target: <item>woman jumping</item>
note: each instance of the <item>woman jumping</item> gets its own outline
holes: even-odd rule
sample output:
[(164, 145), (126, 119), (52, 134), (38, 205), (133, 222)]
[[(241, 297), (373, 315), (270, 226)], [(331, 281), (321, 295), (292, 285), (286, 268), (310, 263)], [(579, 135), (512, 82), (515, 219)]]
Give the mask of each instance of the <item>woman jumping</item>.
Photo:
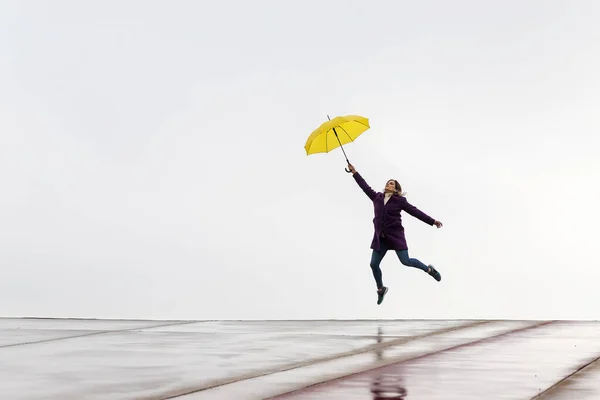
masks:
[(443, 226), (441, 222), (434, 219), (409, 203), (402, 192), (401, 186), (397, 181), (392, 179), (387, 182), (383, 193), (374, 191), (365, 181), (350, 163), (347, 168), (352, 172), (353, 178), (374, 204), (374, 227), (375, 231), (371, 245), (372, 255), (370, 264), (377, 287), (378, 298), (377, 305), (381, 304), (389, 288), (383, 285), (380, 264), (388, 250), (394, 250), (402, 264), (420, 269), (432, 276), (439, 282), (441, 278), (440, 273), (431, 265), (427, 266), (417, 259), (409, 257), (407, 245), (402, 224), (401, 210), (432, 226), (439, 228)]

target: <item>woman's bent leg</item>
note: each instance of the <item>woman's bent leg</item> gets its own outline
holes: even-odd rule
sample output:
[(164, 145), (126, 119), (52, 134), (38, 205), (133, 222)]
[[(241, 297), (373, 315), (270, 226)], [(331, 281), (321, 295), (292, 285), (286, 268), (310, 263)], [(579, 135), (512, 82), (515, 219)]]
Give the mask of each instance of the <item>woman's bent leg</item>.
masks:
[(396, 250), (396, 252), (402, 264), (408, 266), (420, 269), (426, 272), (429, 272), (429, 267), (416, 258), (410, 258), (408, 252), (408, 250)]

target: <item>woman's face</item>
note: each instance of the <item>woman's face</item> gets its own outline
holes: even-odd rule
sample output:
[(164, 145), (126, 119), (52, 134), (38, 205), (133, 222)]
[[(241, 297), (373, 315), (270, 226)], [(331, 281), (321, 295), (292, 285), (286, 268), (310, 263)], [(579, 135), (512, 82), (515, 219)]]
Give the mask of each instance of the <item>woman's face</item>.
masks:
[(390, 180), (388, 180), (385, 187), (385, 191), (388, 192), (394, 192), (396, 188), (395, 183), (396, 182), (392, 179)]

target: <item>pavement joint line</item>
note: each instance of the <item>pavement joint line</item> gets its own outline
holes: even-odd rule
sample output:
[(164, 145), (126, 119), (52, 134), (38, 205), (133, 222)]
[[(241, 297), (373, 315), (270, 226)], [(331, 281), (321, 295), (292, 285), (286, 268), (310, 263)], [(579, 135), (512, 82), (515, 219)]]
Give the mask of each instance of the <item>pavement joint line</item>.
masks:
[(103, 330), (90, 332), (82, 334), (73, 335), (60, 337), (27, 342), (16, 343), (5, 345), (1, 345), (0, 349), (37, 344), (60, 341), (65, 340), (85, 337), (96, 336), (106, 334), (123, 332), (157, 328), (190, 324), (196, 323), (198, 321), (177, 321), (179, 322), (174, 322), (129, 328), (118, 329), (114, 330)]
[(596, 363), (600, 361), (600, 356), (599, 356), (582, 365), (569, 374), (564, 377), (543, 391), (534, 396), (529, 400), (536, 400), (545, 398), (549, 394), (555, 390), (560, 390), (560, 387), (567, 381), (579, 373)]
[(161, 395), (150, 396), (141, 398), (136, 400), (168, 400), (214, 388), (242, 381), (261, 377), (304, 367), (338, 359), (365, 353), (384, 348), (398, 345), (433, 336), (460, 330), (490, 323), (495, 321), (489, 320), (476, 320), (459, 325), (440, 329), (411, 337), (402, 337), (384, 342), (379, 343), (344, 352), (311, 359), (289, 364), (266, 369), (262, 371), (239, 375), (234, 377), (216, 380), (209, 382), (197, 387), (184, 388)]
[[(329, 378), (323, 381), (313, 383), (300, 388), (291, 390), (268, 397), (262, 400), (273, 400), (291, 395), (308, 389), (331, 384), (354, 376), (384, 368), (394, 364), (399, 364), (412, 361), (463, 348), (494, 340), (509, 335), (522, 332), (531, 329), (536, 329), (542, 326), (550, 324), (557, 321), (551, 320), (538, 322), (528, 326), (514, 329), (505, 332), (453, 346), (448, 348), (427, 353), (416, 356), (406, 358), (402, 357), (398, 357), (394, 359), (384, 361), (371, 367), (350, 373), (345, 373), (333, 378)], [(495, 321), (486, 321), (490, 323)]]

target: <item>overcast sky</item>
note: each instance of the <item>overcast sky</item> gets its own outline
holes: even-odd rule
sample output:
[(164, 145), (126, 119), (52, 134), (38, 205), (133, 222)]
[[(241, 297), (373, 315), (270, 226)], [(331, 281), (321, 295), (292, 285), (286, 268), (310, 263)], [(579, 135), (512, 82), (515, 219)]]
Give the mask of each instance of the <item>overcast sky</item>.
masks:
[[(600, 318), (598, 287), (597, 226), (600, 221), (600, 120), (600, 3), (593, 1), (251, 1), (0, 1), (0, 316), (192, 319), (401, 318)], [(306, 137), (329, 116), (356, 114), (370, 118), (371, 129), (345, 148), (350, 160), (371, 186), (380, 191), (388, 178), (399, 179), (411, 203), (445, 224), (439, 230), (405, 214), (404, 221), (411, 256), (435, 265), (443, 276), (440, 283), (418, 270), (402, 266), (393, 252), (382, 261), (384, 283), (391, 288), (383, 304), (377, 307), (375, 286), (369, 265), (373, 210), (370, 202), (346, 171), (342, 152), (305, 156)]]

